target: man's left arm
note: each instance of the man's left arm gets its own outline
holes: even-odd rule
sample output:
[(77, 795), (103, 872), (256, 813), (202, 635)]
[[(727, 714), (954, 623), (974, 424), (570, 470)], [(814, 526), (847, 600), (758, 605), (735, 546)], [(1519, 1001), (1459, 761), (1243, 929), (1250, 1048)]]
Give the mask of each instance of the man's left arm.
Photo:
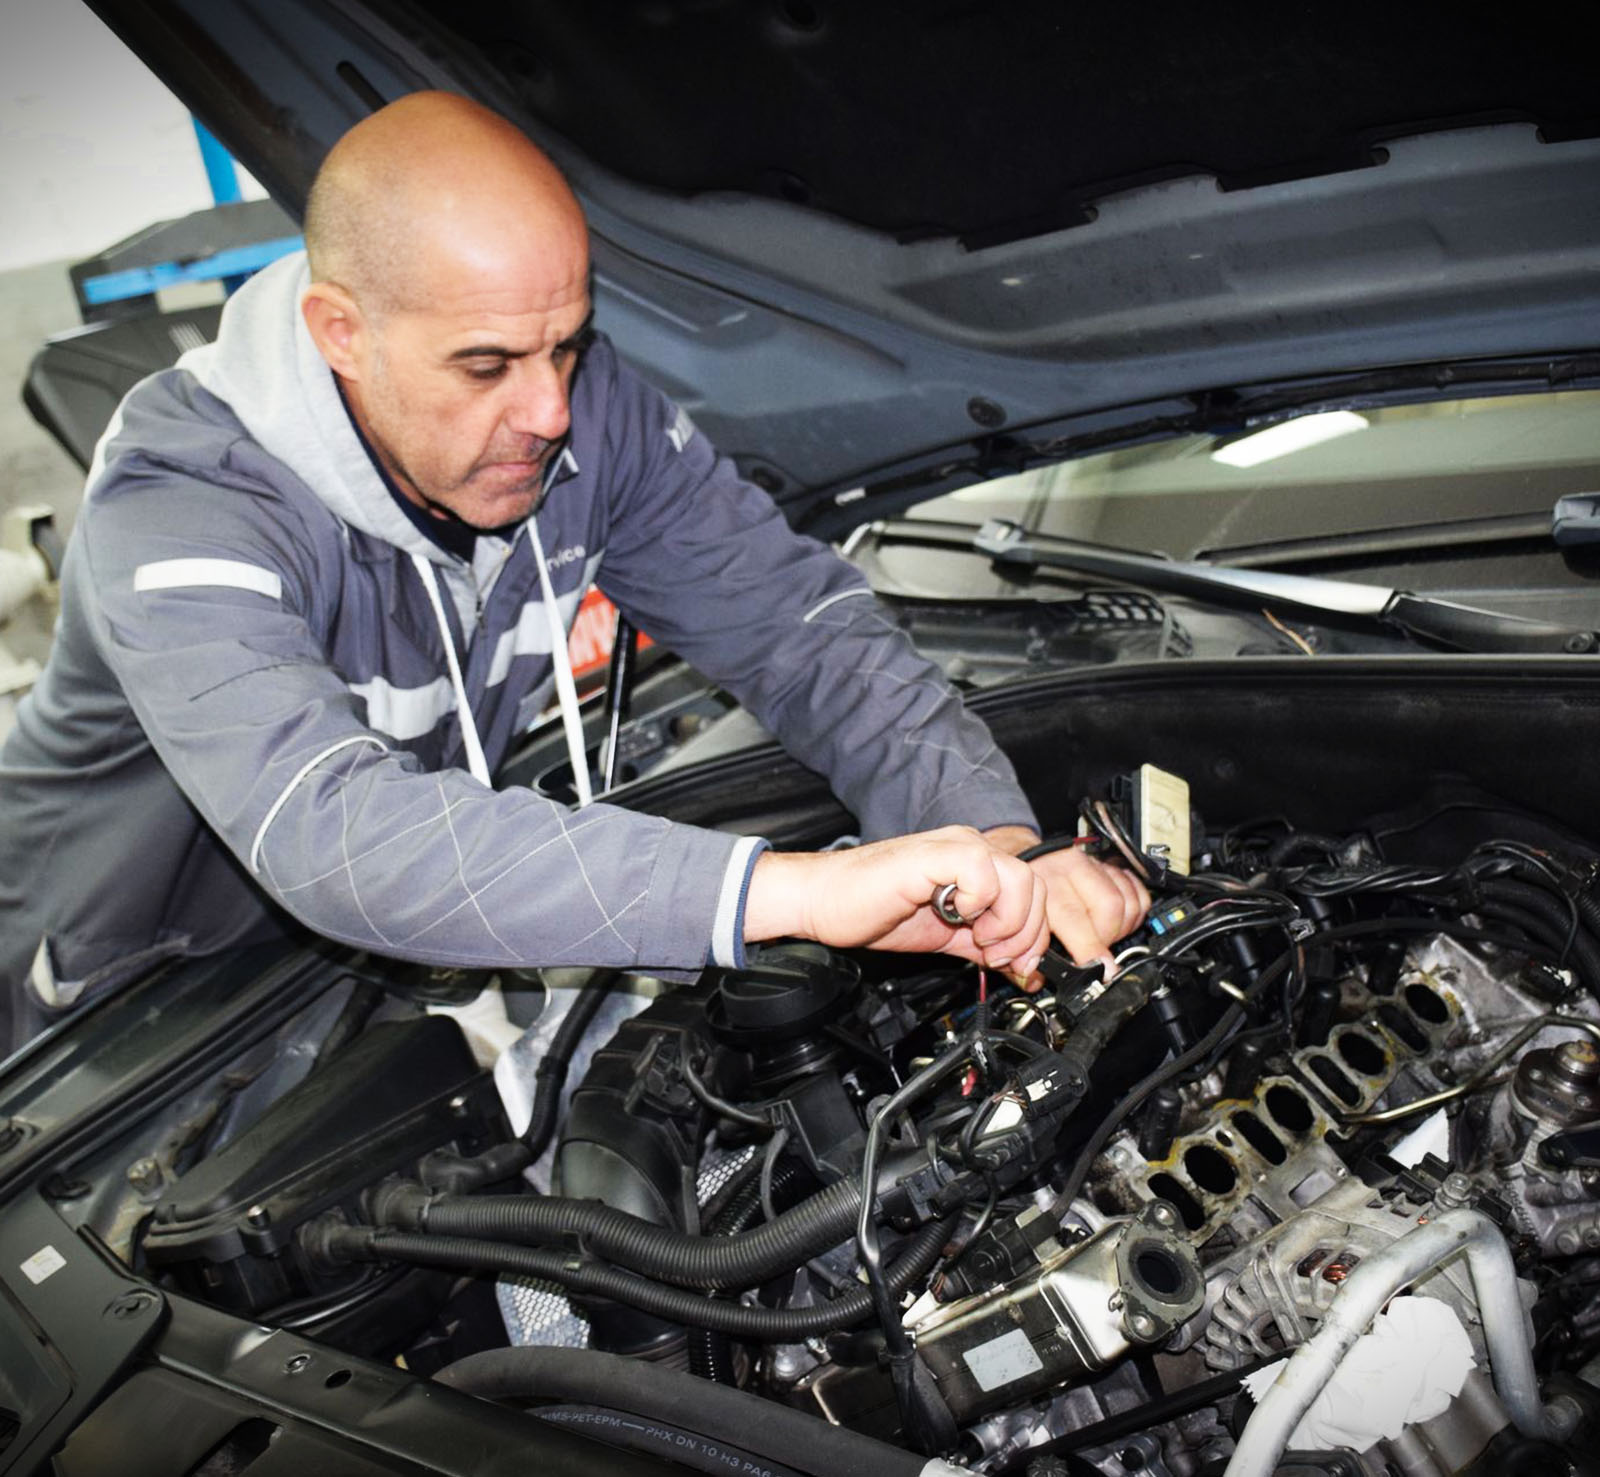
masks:
[[(1037, 822), (1006, 756), (935, 665), (924, 659), (872, 594), (863, 576), (828, 547), (791, 530), (769, 497), (743, 480), (670, 401), (634, 377), (605, 351), (583, 370), (608, 375), (606, 473), (612, 521), (597, 581), (638, 626), (733, 693), (800, 761), (825, 776), (869, 840), (956, 824), (1036, 841)], [(1103, 889), (1123, 895), (1112, 880), (1097, 890), (1080, 859), (1037, 864), (1058, 905), (1069, 949), (1096, 958), (1125, 928), (1090, 941), (1084, 927), (1069, 920), (1109, 918)]]
[(982, 830), (1001, 825), (1037, 825), (1008, 760), (936, 667), (924, 659), (877, 601), (860, 573), (824, 544), (793, 532), (770, 497), (744, 480), (672, 402), (617, 363), (608, 346), (599, 343), (581, 371), (574, 411), (592, 397), (605, 422), (605, 448), (597, 478), (611, 506), (597, 582), (636, 625), (732, 693), (796, 758), (827, 778), (868, 841), (960, 823)]

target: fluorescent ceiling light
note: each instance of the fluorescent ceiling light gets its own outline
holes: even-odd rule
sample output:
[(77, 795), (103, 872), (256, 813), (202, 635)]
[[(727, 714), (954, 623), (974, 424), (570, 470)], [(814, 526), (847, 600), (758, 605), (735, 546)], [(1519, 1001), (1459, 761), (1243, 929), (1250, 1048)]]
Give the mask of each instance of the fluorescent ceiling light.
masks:
[(1232, 442), (1213, 451), (1210, 459), (1235, 467), (1248, 468), (1366, 428), (1370, 422), (1361, 415), (1347, 411), (1333, 411), (1303, 416), (1277, 424)]

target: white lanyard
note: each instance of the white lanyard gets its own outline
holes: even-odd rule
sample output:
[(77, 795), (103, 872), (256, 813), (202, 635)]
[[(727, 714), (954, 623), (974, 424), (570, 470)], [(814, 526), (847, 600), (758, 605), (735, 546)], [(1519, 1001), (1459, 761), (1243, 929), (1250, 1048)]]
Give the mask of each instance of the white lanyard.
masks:
[[(536, 519), (531, 516), (526, 524), (536, 562), (550, 638), (556, 688), (579, 807), (589, 806), (593, 799), (580, 711), (567, 644), (567, 635), (551, 582)], [(491, 783), (486, 761), (466, 693), (452, 633), (448, 624), (432, 562), (417, 551), (410, 554), (424, 585), (443, 640), (470, 773), (487, 787)]]
[(452, 633), (447, 621), (434, 568), (431, 562), (419, 552), (412, 551), (410, 557), (420, 576), (438, 625), (444, 645), (449, 673), (454, 691), (469, 772), (485, 786), (490, 788), (491, 780), (474, 719), (468, 702)]
[(567, 633), (555, 598), (535, 517), (530, 517), (527, 526), (537, 564), (543, 601), (550, 632), (555, 681), (579, 808), (589, 805), (593, 798), (587, 759), (587, 752), (567, 642)]

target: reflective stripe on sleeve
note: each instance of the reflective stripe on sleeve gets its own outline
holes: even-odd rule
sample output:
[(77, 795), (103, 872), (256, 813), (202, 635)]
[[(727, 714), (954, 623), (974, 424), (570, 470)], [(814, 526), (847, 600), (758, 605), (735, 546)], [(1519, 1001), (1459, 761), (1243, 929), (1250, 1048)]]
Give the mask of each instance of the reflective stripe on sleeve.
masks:
[(182, 558), (158, 561), (137, 566), (133, 583), (134, 592), (144, 592), (204, 587), (234, 588), (257, 593), (276, 600), (282, 599), (282, 579), (277, 573), (257, 565), (235, 560), (204, 558)]

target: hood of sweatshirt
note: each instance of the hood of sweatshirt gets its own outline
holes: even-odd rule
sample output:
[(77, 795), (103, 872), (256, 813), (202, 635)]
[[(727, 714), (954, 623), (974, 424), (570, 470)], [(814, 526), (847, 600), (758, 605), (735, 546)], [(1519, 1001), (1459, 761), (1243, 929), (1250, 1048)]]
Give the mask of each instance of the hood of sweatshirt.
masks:
[(452, 569), (453, 557), (424, 536), (396, 505), (356, 433), (331, 371), (310, 335), (300, 309), (300, 299), (311, 278), (304, 251), (285, 256), (252, 278), (226, 302), (216, 341), (185, 353), (178, 363), (209, 392), (226, 403), (258, 444), (288, 467), (345, 523), (411, 554)]

